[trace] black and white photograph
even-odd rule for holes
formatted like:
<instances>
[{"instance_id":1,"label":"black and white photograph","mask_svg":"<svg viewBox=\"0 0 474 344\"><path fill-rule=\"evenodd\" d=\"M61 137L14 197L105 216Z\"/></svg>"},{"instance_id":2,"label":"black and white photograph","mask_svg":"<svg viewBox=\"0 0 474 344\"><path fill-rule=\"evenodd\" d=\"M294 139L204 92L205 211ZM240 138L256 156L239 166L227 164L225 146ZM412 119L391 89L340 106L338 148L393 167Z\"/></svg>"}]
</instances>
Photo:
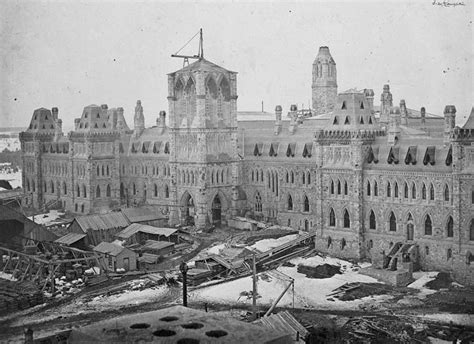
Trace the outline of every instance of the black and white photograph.
<instances>
[{"instance_id":1,"label":"black and white photograph","mask_svg":"<svg viewBox=\"0 0 474 344\"><path fill-rule=\"evenodd\" d=\"M474 3L469 0L216 1L166 0L5 0L0 2L0 343L48 344L105 343L234 344L384 343L474 344Z\"/></svg>"}]
</instances>

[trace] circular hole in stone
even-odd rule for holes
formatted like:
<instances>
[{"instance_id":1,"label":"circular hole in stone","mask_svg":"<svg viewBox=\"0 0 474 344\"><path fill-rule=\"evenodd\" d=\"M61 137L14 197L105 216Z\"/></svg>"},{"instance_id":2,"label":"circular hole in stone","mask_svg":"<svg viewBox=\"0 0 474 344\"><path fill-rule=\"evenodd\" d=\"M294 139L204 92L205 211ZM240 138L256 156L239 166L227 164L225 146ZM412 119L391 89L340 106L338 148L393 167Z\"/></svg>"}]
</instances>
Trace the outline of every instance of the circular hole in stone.
<instances>
[{"instance_id":1,"label":"circular hole in stone","mask_svg":"<svg viewBox=\"0 0 474 344\"><path fill-rule=\"evenodd\" d=\"M208 337L219 338L227 335L228 333L226 331L220 330L210 330L212 331L207 331L206 334Z\"/></svg>"},{"instance_id":2,"label":"circular hole in stone","mask_svg":"<svg viewBox=\"0 0 474 344\"><path fill-rule=\"evenodd\" d=\"M201 342L197 339L189 338L183 338L179 340L175 343L180 344L198 344Z\"/></svg>"},{"instance_id":3,"label":"circular hole in stone","mask_svg":"<svg viewBox=\"0 0 474 344\"><path fill-rule=\"evenodd\" d=\"M160 321L169 322L175 321L179 319L178 317L174 316L166 316L164 317L159 319Z\"/></svg>"},{"instance_id":4,"label":"circular hole in stone","mask_svg":"<svg viewBox=\"0 0 474 344\"><path fill-rule=\"evenodd\" d=\"M190 323L181 325L181 327L185 328L186 329L199 329L203 327L204 327L204 325L200 323L197 323L193 322L195 323Z\"/></svg>"},{"instance_id":5,"label":"circular hole in stone","mask_svg":"<svg viewBox=\"0 0 474 344\"><path fill-rule=\"evenodd\" d=\"M150 327L150 324L146 323L135 323L130 326L131 329L145 329Z\"/></svg>"},{"instance_id":6,"label":"circular hole in stone","mask_svg":"<svg viewBox=\"0 0 474 344\"><path fill-rule=\"evenodd\" d=\"M160 337L170 337L175 335L177 333L171 330L165 329L160 329L153 332L153 335Z\"/></svg>"}]
</instances>

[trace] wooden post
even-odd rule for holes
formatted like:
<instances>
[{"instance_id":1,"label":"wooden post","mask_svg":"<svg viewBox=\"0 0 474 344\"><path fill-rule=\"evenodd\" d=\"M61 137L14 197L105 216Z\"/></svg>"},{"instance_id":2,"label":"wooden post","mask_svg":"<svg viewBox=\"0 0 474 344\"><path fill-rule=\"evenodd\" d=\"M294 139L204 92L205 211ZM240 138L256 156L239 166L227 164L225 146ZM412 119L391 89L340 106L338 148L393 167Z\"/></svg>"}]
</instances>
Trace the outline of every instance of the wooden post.
<instances>
[{"instance_id":1,"label":"wooden post","mask_svg":"<svg viewBox=\"0 0 474 344\"><path fill-rule=\"evenodd\" d=\"M252 301L252 306L253 316L253 320L256 320L257 318L257 307L256 303L257 293L257 286L256 271L256 267L255 252L253 255L253 282Z\"/></svg>"}]
</instances>

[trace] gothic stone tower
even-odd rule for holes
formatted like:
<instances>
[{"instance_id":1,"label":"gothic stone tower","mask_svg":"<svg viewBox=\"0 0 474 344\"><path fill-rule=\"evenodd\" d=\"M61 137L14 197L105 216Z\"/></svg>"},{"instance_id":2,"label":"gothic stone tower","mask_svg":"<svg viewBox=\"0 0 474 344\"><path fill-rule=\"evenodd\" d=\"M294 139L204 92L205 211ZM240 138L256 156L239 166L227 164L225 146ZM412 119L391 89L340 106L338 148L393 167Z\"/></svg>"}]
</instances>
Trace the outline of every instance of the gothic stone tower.
<instances>
[{"instance_id":1,"label":"gothic stone tower","mask_svg":"<svg viewBox=\"0 0 474 344\"><path fill-rule=\"evenodd\" d=\"M312 107L317 115L331 112L334 108L337 96L337 79L336 64L329 51L329 47L320 47L319 52L313 64L312 78Z\"/></svg>"},{"instance_id":2,"label":"gothic stone tower","mask_svg":"<svg viewBox=\"0 0 474 344\"><path fill-rule=\"evenodd\" d=\"M226 216L231 214L235 207L234 192L239 182L238 173L237 136L236 101L236 74L201 58L199 60L168 76L171 151L170 160L172 183L170 190L170 224L194 222L197 228L205 228L209 223L217 224L226 220Z\"/></svg>"}]
</instances>

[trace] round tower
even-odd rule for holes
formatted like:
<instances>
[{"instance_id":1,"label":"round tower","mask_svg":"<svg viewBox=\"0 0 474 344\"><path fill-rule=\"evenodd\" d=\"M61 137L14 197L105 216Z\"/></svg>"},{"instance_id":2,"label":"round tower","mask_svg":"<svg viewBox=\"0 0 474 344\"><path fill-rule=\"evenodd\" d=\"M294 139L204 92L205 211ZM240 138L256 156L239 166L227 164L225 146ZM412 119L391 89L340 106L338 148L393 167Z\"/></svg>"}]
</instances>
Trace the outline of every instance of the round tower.
<instances>
[{"instance_id":1,"label":"round tower","mask_svg":"<svg viewBox=\"0 0 474 344\"><path fill-rule=\"evenodd\" d=\"M313 68L312 73L313 77L312 82L312 108L317 115L331 112L334 108L336 102L337 92L337 79L336 64L330 53L329 48L325 46L319 48L318 54L313 64Z\"/></svg>"}]
</instances>

